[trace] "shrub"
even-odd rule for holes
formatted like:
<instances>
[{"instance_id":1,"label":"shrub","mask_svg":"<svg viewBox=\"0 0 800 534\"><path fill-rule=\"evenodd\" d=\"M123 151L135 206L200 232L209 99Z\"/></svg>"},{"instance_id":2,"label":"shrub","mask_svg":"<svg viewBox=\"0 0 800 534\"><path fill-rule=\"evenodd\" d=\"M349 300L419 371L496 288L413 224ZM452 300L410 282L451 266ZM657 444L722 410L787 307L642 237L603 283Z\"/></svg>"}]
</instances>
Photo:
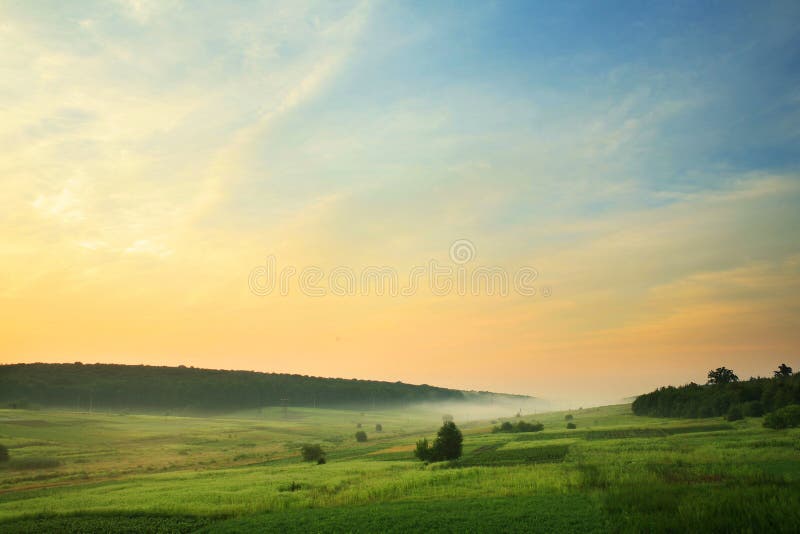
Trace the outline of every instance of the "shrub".
<instances>
[{"instance_id":1,"label":"shrub","mask_svg":"<svg viewBox=\"0 0 800 534\"><path fill-rule=\"evenodd\" d=\"M363 431L360 430L355 433L355 438L357 442L366 442L367 440L367 434Z\"/></svg>"},{"instance_id":2,"label":"shrub","mask_svg":"<svg viewBox=\"0 0 800 534\"><path fill-rule=\"evenodd\" d=\"M0 445L0 463L9 461L9 455L7 447L1 444Z\"/></svg>"},{"instance_id":3,"label":"shrub","mask_svg":"<svg viewBox=\"0 0 800 534\"><path fill-rule=\"evenodd\" d=\"M566 426L567 429L575 429L577 428L575 423L573 422L568 422Z\"/></svg>"},{"instance_id":4,"label":"shrub","mask_svg":"<svg viewBox=\"0 0 800 534\"><path fill-rule=\"evenodd\" d=\"M564 419L567 421L572 421L573 419L573 415L571 414L566 414Z\"/></svg>"},{"instance_id":5,"label":"shrub","mask_svg":"<svg viewBox=\"0 0 800 534\"><path fill-rule=\"evenodd\" d=\"M360 429L361 427L362 429L362 425L361 423L357 423L356 426L356 427Z\"/></svg>"},{"instance_id":6,"label":"shrub","mask_svg":"<svg viewBox=\"0 0 800 534\"><path fill-rule=\"evenodd\" d=\"M726 421L735 421L743 419L744 417L742 409L740 405L732 405L729 409L725 417Z\"/></svg>"},{"instance_id":7,"label":"shrub","mask_svg":"<svg viewBox=\"0 0 800 534\"><path fill-rule=\"evenodd\" d=\"M415 457L422 461L429 461L431 454L431 449L427 440L423 438L416 443L416 447L414 453Z\"/></svg>"},{"instance_id":8,"label":"shrub","mask_svg":"<svg viewBox=\"0 0 800 534\"><path fill-rule=\"evenodd\" d=\"M319 463L325 463L325 453L321 446L317 444L306 444L301 447L301 454L304 461L315 461Z\"/></svg>"},{"instance_id":9,"label":"shrub","mask_svg":"<svg viewBox=\"0 0 800 534\"><path fill-rule=\"evenodd\" d=\"M382 425L378 423L378 424L375 425L375 431L378 432L382 432Z\"/></svg>"},{"instance_id":10,"label":"shrub","mask_svg":"<svg viewBox=\"0 0 800 534\"><path fill-rule=\"evenodd\" d=\"M800 405L788 405L766 415L764 419L763 425L768 428L777 429L791 428L800 426Z\"/></svg>"},{"instance_id":11,"label":"shrub","mask_svg":"<svg viewBox=\"0 0 800 534\"><path fill-rule=\"evenodd\" d=\"M519 421L516 426L516 432L535 432L542 431L544 428L543 424L538 422L534 423L528 423L524 421Z\"/></svg>"},{"instance_id":12,"label":"shrub","mask_svg":"<svg viewBox=\"0 0 800 534\"><path fill-rule=\"evenodd\" d=\"M533 423L529 423L525 421L519 421L515 424L508 422L504 422L498 427L493 427L493 432L537 432L543 430L544 428L543 424L538 422Z\"/></svg>"}]
</instances>

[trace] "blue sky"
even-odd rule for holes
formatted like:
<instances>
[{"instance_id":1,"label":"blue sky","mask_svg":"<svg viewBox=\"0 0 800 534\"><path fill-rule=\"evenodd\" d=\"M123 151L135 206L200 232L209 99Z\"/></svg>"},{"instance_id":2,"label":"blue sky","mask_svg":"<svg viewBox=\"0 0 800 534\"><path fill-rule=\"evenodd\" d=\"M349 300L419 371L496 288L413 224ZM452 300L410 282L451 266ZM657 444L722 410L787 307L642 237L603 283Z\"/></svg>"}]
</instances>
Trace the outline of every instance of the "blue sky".
<instances>
[{"instance_id":1,"label":"blue sky","mask_svg":"<svg viewBox=\"0 0 800 534\"><path fill-rule=\"evenodd\" d=\"M5 327L1 360L59 358L216 364L222 353L239 367L393 379L534 393L570 388L568 362L583 361L614 379L597 395L636 394L642 378L618 371L635 358L652 380L684 380L727 357L747 374L772 366L776 354L797 358L800 174L800 5L794 2L201 2L122 0L114 2L0 2L0 174L1 276L10 282L0 296L16 314ZM253 265L272 253L291 264L404 266L446 255L450 242L467 237L477 245L481 262L510 266L535 265L554 292L550 302L415 299L405 304L367 299L345 305L253 299L242 282ZM412 362L463 355L471 364L447 377ZM36 339L36 325L44 319L64 327L50 342ZM315 335L297 337L298 328L322 320ZM284 328L259 333L258 324L284 320ZM98 324L113 325L101 336Z\"/></svg>"}]
</instances>

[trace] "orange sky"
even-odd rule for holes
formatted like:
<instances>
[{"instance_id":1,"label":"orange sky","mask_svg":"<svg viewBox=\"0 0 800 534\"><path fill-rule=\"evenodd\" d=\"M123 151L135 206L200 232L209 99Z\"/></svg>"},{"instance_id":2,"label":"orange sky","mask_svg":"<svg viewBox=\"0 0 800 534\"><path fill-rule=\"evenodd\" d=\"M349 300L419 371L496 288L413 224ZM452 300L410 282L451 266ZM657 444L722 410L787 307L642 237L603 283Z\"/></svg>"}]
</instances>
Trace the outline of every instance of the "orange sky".
<instances>
[{"instance_id":1,"label":"orange sky","mask_svg":"<svg viewBox=\"0 0 800 534\"><path fill-rule=\"evenodd\" d=\"M545 42L501 46L496 37L516 21L489 8L442 18L399 6L370 4L233 9L221 16L212 6L184 12L170 3L138 2L65 6L61 12L24 4L0 7L0 240L0 362L103 362L165 364L379 379L530 394L571 403L609 402L670 383L704 380L707 369L726 364L743 377L768 374L781 362L800 366L800 176L797 172L797 99L780 89L792 74L760 59L793 35L773 16L774 24L744 29L763 38L733 66L719 60L729 52L729 41L702 41L655 26L651 37L698 58L695 66L662 58L656 41L641 43L641 59L610 45L601 20L579 32L599 32L592 48L554 32L562 55L550 56ZM492 265L513 276L523 266L537 269L536 295L434 295L425 277L413 295L335 295L305 296L295 277L286 294L255 295L248 286L248 276L272 254L279 268L318 266L326 276L338 265L359 274L368 266L393 268L402 284L414 267L437 263L471 272ZM754 88L739 83L758 65L779 70L759 73L775 82ZM468 239L475 255L461 265L448 251L456 240ZM468 34L488 55L466 53L452 38ZM589 76L578 77L573 67L600 50ZM757 110L764 99L784 105L775 117ZM411 33L391 29L389 21L410 21Z\"/></svg>"}]
</instances>

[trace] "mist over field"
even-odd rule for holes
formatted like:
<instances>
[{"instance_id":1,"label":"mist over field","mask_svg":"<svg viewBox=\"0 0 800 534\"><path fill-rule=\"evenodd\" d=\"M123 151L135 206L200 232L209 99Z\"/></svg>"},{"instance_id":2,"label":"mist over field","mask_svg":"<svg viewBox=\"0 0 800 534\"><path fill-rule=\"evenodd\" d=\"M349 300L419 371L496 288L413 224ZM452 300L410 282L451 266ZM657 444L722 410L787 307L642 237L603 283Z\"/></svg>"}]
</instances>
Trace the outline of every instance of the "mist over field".
<instances>
[{"instance_id":1,"label":"mist over field","mask_svg":"<svg viewBox=\"0 0 800 534\"><path fill-rule=\"evenodd\" d=\"M0 533L423 532L800 533L800 174L800 4L797 0L658 2L267 0L224 2L176 0L0 1Z\"/></svg>"}]
</instances>

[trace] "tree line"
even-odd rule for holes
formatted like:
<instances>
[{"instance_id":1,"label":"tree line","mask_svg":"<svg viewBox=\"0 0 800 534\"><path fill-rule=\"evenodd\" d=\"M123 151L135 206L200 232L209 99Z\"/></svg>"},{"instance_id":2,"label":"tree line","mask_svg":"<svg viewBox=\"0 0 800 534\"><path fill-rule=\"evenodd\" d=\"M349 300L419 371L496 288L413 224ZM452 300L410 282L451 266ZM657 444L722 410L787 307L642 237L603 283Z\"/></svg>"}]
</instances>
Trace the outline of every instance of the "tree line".
<instances>
[{"instance_id":1,"label":"tree line","mask_svg":"<svg viewBox=\"0 0 800 534\"><path fill-rule=\"evenodd\" d=\"M43 363L0 365L0 406L22 408L40 406L53 406L76 409L80 411L129 409L226 411L270 406L327 407L367 409L380 405L401 405L420 402L459 401L465 400L490 402L499 395L486 392L470 392L425 385L415 385L403 383L243 371L201 369L192 367L170 367L106 364L76 364L47 364Z\"/></svg>"},{"instance_id":2,"label":"tree line","mask_svg":"<svg viewBox=\"0 0 800 534\"><path fill-rule=\"evenodd\" d=\"M758 417L792 404L800 404L800 375L793 374L791 367L781 364L771 378L757 377L742 381L732 370L722 367L709 371L707 383L703 385L692 383L678 387L668 386L637 397L632 405L633 414L662 417L699 418L721 416L730 416L731 420L743 416Z\"/></svg>"}]
</instances>

